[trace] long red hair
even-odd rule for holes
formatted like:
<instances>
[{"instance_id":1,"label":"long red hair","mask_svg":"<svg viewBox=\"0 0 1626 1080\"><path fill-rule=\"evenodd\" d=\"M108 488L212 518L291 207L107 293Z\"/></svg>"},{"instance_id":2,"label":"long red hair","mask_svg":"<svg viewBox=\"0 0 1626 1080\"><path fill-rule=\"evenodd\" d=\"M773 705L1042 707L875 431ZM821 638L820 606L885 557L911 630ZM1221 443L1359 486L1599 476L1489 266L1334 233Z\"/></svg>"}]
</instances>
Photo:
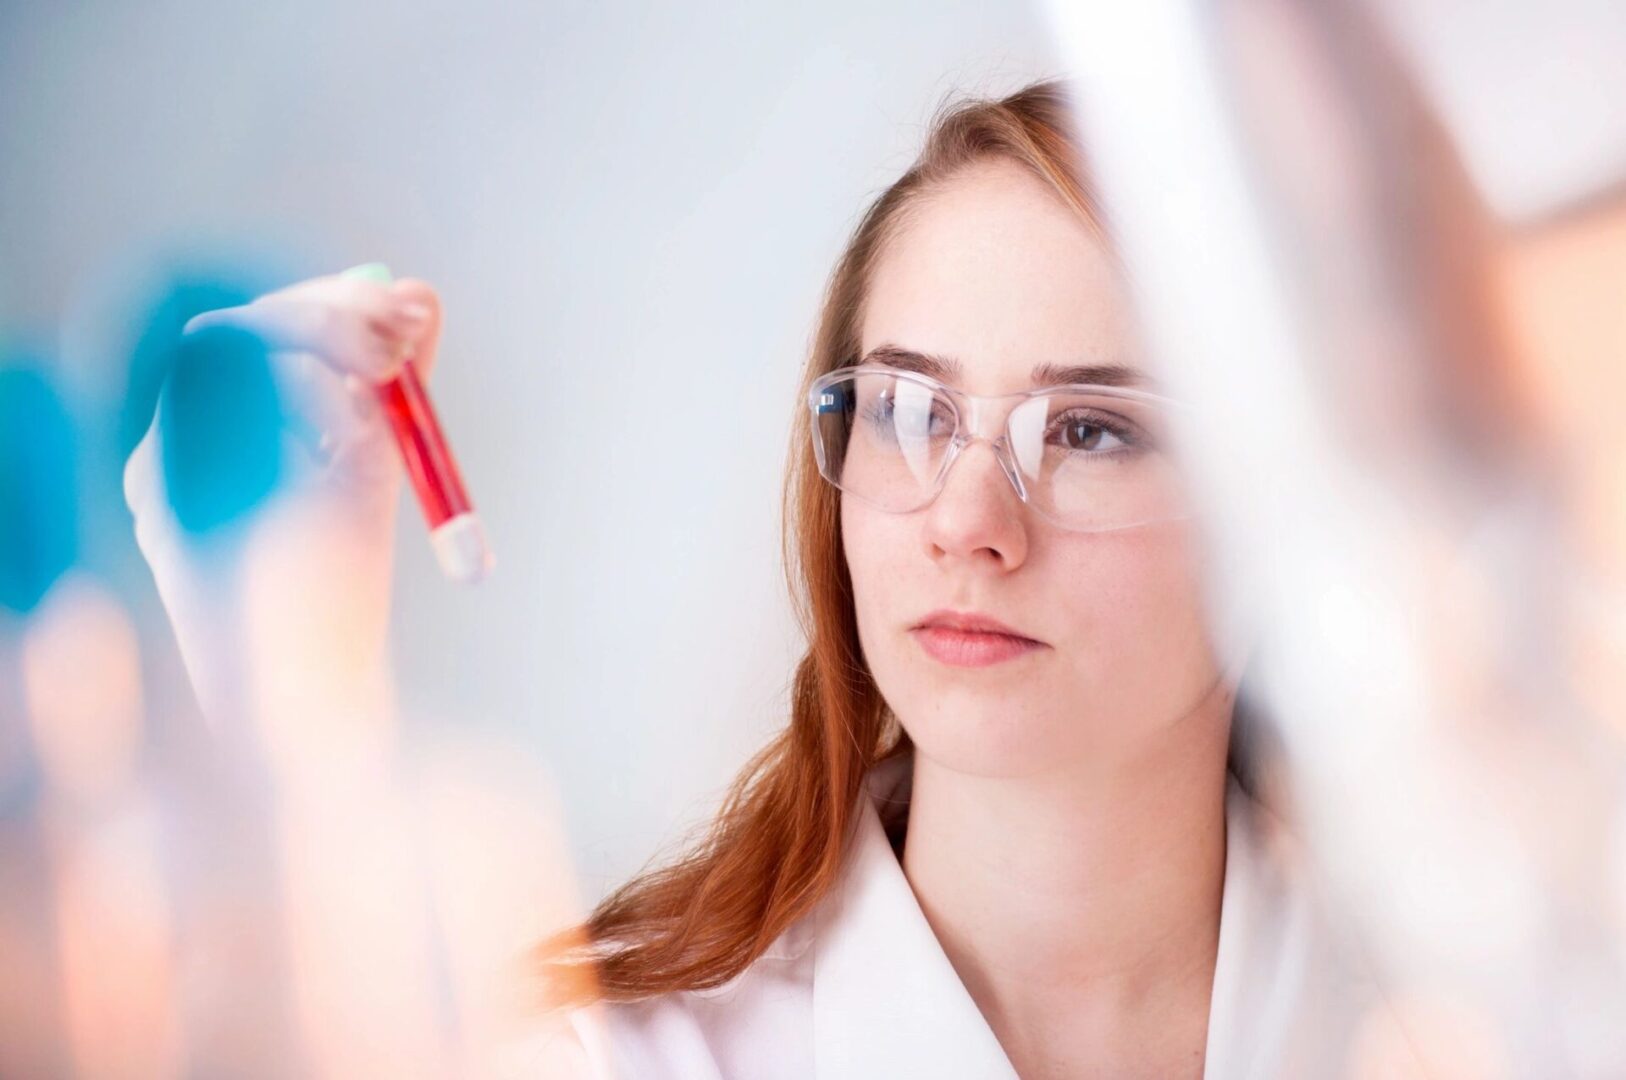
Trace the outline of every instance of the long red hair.
<instances>
[{"instance_id":1,"label":"long red hair","mask_svg":"<svg viewBox=\"0 0 1626 1080\"><path fill-rule=\"evenodd\" d=\"M540 946L550 1004L575 1006L596 1000L629 1001L674 991L718 986L741 972L828 891L839 875L865 774L877 762L908 750L910 741L886 706L861 653L850 577L841 543L839 493L819 476L812 452L808 409L797 402L782 504L784 563L793 605L809 646L794 671L790 724L743 768L703 840L675 862L636 877L605 897L585 923L554 936ZM917 161L870 204L855 229L829 281L802 381L802 398L815 378L857 359L867 286L879 255L912 200L975 161L995 156L1020 162L1050 184L1060 198L1099 232L1099 220L1085 178L1065 87L1046 80L999 99L972 99L939 109Z\"/></svg>"}]
</instances>

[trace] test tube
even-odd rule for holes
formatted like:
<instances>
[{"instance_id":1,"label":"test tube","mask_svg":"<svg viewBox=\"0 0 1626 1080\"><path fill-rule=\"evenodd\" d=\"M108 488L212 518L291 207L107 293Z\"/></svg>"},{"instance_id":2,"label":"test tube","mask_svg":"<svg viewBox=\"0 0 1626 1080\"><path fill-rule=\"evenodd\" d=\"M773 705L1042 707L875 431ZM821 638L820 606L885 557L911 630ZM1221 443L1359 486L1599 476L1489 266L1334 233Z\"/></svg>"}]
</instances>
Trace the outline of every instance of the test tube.
<instances>
[{"instance_id":1,"label":"test tube","mask_svg":"<svg viewBox=\"0 0 1626 1080\"><path fill-rule=\"evenodd\" d=\"M432 549L445 576L459 583L473 583L483 578L495 563L485 532L468 496L453 455L444 438L434 410L413 360L407 359L396 376L375 388L400 452L404 466L429 528ZM394 279L383 263L369 263L343 271L346 276L388 283Z\"/></svg>"}]
</instances>

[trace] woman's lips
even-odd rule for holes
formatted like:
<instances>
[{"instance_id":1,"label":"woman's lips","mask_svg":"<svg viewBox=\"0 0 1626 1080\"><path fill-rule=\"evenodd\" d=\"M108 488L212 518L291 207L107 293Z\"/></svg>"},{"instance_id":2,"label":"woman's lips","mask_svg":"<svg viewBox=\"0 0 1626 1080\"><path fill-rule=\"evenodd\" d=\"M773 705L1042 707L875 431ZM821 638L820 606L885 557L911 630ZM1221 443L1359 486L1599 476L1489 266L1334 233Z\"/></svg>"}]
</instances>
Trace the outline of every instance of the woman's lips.
<instances>
[{"instance_id":1,"label":"woman's lips","mask_svg":"<svg viewBox=\"0 0 1626 1080\"><path fill-rule=\"evenodd\" d=\"M1008 661L1044 647L1042 643L1019 637L998 633L958 630L936 625L915 628L910 632L930 656L947 665L959 667L981 667Z\"/></svg>"}]
</instances>

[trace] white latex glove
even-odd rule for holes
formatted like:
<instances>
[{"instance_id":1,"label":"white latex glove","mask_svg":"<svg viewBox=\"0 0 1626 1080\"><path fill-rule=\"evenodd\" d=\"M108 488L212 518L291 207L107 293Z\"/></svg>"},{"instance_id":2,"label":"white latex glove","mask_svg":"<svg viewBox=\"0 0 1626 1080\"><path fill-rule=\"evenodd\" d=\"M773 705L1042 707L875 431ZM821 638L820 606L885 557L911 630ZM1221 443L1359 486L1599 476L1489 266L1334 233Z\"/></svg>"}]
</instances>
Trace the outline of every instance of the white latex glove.
<instances>
[{"instance_id":1,"label":"white latex glove","mask_svg":"<svg viewBox=\"0 0 1626 1080\"><path fill-rule=\"evenodd\" d=\"M150 566L200 703L211 720L264 714L268 694L290 708L302 697L321 695L322 711L374 708L387 697L385 662L394 525L403 469L372 387L390 378L408 356L426 379L434 364L442 318L438 296L428 283L407 278L388 284L337 274L301 281L240 306L203 313L187 323L186 334L223 325L252 331L267 342L284 403L307 424L284 440L284 481L270 499L240 520L201 538L180 528L163 488L160 421L156 419L126 464L124 486L139 546Z\"/></svg>"},{"instance_id":2,"label":"white latex glove","mask_svg":"<svg viewBox=\"0 0 1626 1080\"><path fill-rule=\"evenodd\" d=\"M198 697L217 734L205 767L215 775L266 776L272 800L240 799L230 785L203 785L198 801L216 826L174 889L187 899L171 932L182 947L155 953L203 957L166 988L157 975L128 993L107 992L108 1016L134 1015L134 1003L185 998L191 985L216 979L223 989L190 1014L176 1007L174 1055L208 1074L236 1075L247 1059L264 1075L429 1077L524 1077L539 1080L609 1080L608 1054L596 1013L541 1013L527 948L582 918L560 813L545 776L524 769L522 755L459 732L436 741L398 738L386 661L393 536L403 472L391 433L369 384L388 380L408 353L425 378L433 365L440 326L439 298L427 283L329 276L304 281L240 307L205 313L187 325L188 334L221 325L251 330L271 345L271 364L288 406L303 418L285 439L283 486L240 520L200 537L180 527L162 485L162 420L157 418L126 465L125 496ZM252 993L265 986L290 1008L287 1021L298 1053L266 1063L252 1038L233 1039L237 1022L260 1008ZM246 900L222 885L247 876L256 859L275 888ZM220 766L222 756L251 759L252 770L234 775ZM75 925L74 940L100 941Z\"/></svg>"}]
</instances>

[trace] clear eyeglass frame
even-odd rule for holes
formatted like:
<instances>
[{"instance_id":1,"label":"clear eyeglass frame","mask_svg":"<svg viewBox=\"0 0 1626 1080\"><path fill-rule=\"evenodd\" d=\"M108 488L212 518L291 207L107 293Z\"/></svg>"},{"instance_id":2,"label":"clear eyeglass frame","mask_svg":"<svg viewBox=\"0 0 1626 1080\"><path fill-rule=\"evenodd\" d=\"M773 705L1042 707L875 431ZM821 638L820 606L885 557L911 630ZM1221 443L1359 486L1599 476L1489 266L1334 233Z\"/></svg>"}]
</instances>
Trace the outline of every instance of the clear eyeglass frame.
<instances>
[{"instance_id":1,"label":"clear eyeglass frame","mask_svg":"<svg viewBox=\"0 0 1626 1080\"><path fill-rule=\"evenodd\" d=\"M926 374L884 365L864 364L839 367L819 377L810 385L805 403L811 414L810 428L815 458L821 476L834 487L885 513L907 514L929 507L946 487L948 475L963 451L974 442L988 442L1005 476L1021 501L1039 516L1068 532L1103 533L1192 518L1189 509L1106 526L1081 526L1046 511L1032 496L1032 491L1013 451L1011 417L1022 405L1037 398L1084 394L1136 404L1170 416L1188 408L1181 400L1133 387L1098 384L1070 384L1042 387L996 395L976 395L948 385ZM833 474L820 429L820 413L828 410L828 392L836 384L861 375L874 375L912 382L949 402L955 423L948 449L935 477L918 504L901 509L885 506L842 484Z\"/></svg>"}]
</instances>

